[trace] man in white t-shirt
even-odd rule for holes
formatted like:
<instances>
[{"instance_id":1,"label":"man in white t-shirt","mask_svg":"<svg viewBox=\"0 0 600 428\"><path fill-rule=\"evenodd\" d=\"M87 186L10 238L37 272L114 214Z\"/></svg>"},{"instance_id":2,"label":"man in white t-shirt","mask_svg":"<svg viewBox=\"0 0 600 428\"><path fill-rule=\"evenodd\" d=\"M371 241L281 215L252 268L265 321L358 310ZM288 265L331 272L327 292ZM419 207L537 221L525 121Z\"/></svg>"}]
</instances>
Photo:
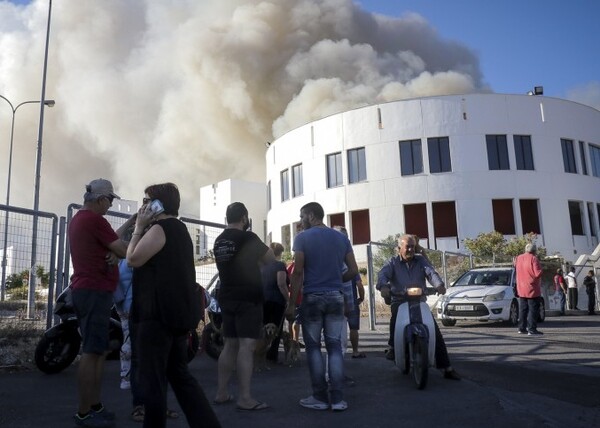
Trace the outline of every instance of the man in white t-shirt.
<instances>
[{"instance_id":1,"label":"man in white t-shirt","mask_svg":"<svg viewBox=\"0 0 600 428\"><path fill-rule=\"evenodd\" d=\"M575 267L571 267L569 272L566 276L567 285L568 289L568 306L570 310L579 310L577 306L578 300L578 296L577 281L575 275Z\"/></svg>"}]
</instances>

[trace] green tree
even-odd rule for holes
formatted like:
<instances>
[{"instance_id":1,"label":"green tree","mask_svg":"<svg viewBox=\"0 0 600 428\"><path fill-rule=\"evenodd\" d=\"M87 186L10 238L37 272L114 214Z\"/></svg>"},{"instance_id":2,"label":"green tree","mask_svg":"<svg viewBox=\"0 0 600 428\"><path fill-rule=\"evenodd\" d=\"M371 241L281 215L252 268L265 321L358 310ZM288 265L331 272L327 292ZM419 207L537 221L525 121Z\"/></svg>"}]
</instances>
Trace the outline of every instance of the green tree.
<instances>
[{"instance_id":1,"label":"green tree","mask_svg":"<svg viewBox=\"0 0 600 428\"><path fill-rule=\"evenodd\" d=\"M49 272L45 272L44 266L40 265L39 264L36 268L36 278L40 280L42 287L43 287L47 288L49 284Z\"/></svg>"},{"instance_id":2,"label":"green tree","mask_svg":"<svg viewBox=\"0 0 600 428\"><path fill-rule=\"evenodd\" d=\"M495 263L498 256L503 254L506 246L506 241L503 235L496 231L493 232L481 233L474 239L466 238L464 241L465 247L472 253L475 258L479 259L484 263Z\"/></svg>"},{"instance_id":3,"label":"green tree","mask_svg":"<svg viewBox=\"0 0 600 428\"><path fill-rule=\"evenodd\" d=\"M506 243L505 252L508 256L515 257L518 255L523 253L526 245L530 243L536 244L538 234L531 232L521 237L513 237ZM540 259L544 259L547 255L547 251L545 247L541 246L537 246L537 254Z\"/></svg>"}]
</instances>

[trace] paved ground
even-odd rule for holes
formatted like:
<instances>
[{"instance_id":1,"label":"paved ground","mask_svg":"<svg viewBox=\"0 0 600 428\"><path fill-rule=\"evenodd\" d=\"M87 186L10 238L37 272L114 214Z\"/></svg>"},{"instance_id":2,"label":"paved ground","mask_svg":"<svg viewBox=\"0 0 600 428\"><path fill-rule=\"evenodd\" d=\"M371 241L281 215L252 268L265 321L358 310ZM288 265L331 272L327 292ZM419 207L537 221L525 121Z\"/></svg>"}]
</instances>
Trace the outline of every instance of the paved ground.
<instances>
[{"instance_id":1,"label":"paved ground","mask_svg":"<svg viewBox=\"0 0 600 428\"><path fill-rule=\"evenodd\" d=\"M253 387L256 398L266 401L272 408L256 413L235 411L235 404L215 406L223 427L232 428L275 427L279 428L312 427L436 427L550 427L571 428L600 426L600 396L597 385L600 381L600 364L598 360L600 340L600 317L548 318L540 329L547 332L543 339L518 336L513 328L478 323L443 329L454 364L465 378L459 382L444 380L436 370L431 371L429 383L424 391L417 391L409 377L401 374L383 355L387 339L387 324L377 323L377 331L361 331L361 344L368 357L364 359L346 359L346 372L356 380L356 385L346 389L346 398L350 407L346 412L337 413L306 410L298 406L298 400L310 394L308 374L304 359L295 367L274 366L271 370L254 375ZM45 375L37 371L10 373L0 373L0 428L72 427L71 416L75 409L75 365L58 375ZM131 409L129 392L118 388L118 361L108 361L103 393L106 406L118 413L118 427L141 427L129 419ZM216 362L204 354L192 361L191 368L209 397L213 399L216 383ZM187 427L184 419L168 421L168 428ZM179 409L172 394L169 399L172 408Z\"/></svg>"}]
</instances>

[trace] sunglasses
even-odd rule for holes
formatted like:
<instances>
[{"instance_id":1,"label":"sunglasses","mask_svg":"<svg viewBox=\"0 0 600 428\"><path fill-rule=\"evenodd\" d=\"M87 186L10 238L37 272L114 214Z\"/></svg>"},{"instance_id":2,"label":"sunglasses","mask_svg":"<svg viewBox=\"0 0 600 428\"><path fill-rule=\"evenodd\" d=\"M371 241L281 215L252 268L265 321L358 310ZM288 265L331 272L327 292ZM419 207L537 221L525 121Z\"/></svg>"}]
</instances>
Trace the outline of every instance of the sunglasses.
<instances>
[{"instance_id":1,"label":"sunglasses","mask_svg":"<svg viewBox=\"0 0 600 428\"><path fill-rule=\"evenodd\" d=\"M114 196L110 195L105 195L104 197L112 204L115 198Z\"/></svg>"}]
</instances>

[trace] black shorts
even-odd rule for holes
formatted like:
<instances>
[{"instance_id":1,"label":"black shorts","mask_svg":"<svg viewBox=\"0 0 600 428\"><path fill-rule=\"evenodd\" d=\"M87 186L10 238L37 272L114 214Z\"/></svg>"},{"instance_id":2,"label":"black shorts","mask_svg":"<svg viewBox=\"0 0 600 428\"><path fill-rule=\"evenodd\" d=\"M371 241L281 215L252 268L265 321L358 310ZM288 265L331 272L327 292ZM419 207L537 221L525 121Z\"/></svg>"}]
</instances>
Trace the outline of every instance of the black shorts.
<instances>
[{"instance_id":1,"label":"black shorts","mask_svg":"<svg viewBox=\"0 0 600 428\"><path fill-rule=\"evenodd\" d=\"M113 304L113 293L108 291L101 291L85 289L75 289L72 291L73 305L78 319L83 341L82 352L86 353L102 355L109 350L109 333L111 309Z\"/></svg>"},{"instance_id":2,"label":"black shorts","mask_svg":"<svg viewBox=\"0 0 600 428\"><path fill-rule=\"evenodd\" d=\"M227 302L220 302L223 321L223 334L225 338L246 338L257 339L261 337L263 324L263 305L260 303L244 302L231 301Z\"/></svg>"}]
</instances>

